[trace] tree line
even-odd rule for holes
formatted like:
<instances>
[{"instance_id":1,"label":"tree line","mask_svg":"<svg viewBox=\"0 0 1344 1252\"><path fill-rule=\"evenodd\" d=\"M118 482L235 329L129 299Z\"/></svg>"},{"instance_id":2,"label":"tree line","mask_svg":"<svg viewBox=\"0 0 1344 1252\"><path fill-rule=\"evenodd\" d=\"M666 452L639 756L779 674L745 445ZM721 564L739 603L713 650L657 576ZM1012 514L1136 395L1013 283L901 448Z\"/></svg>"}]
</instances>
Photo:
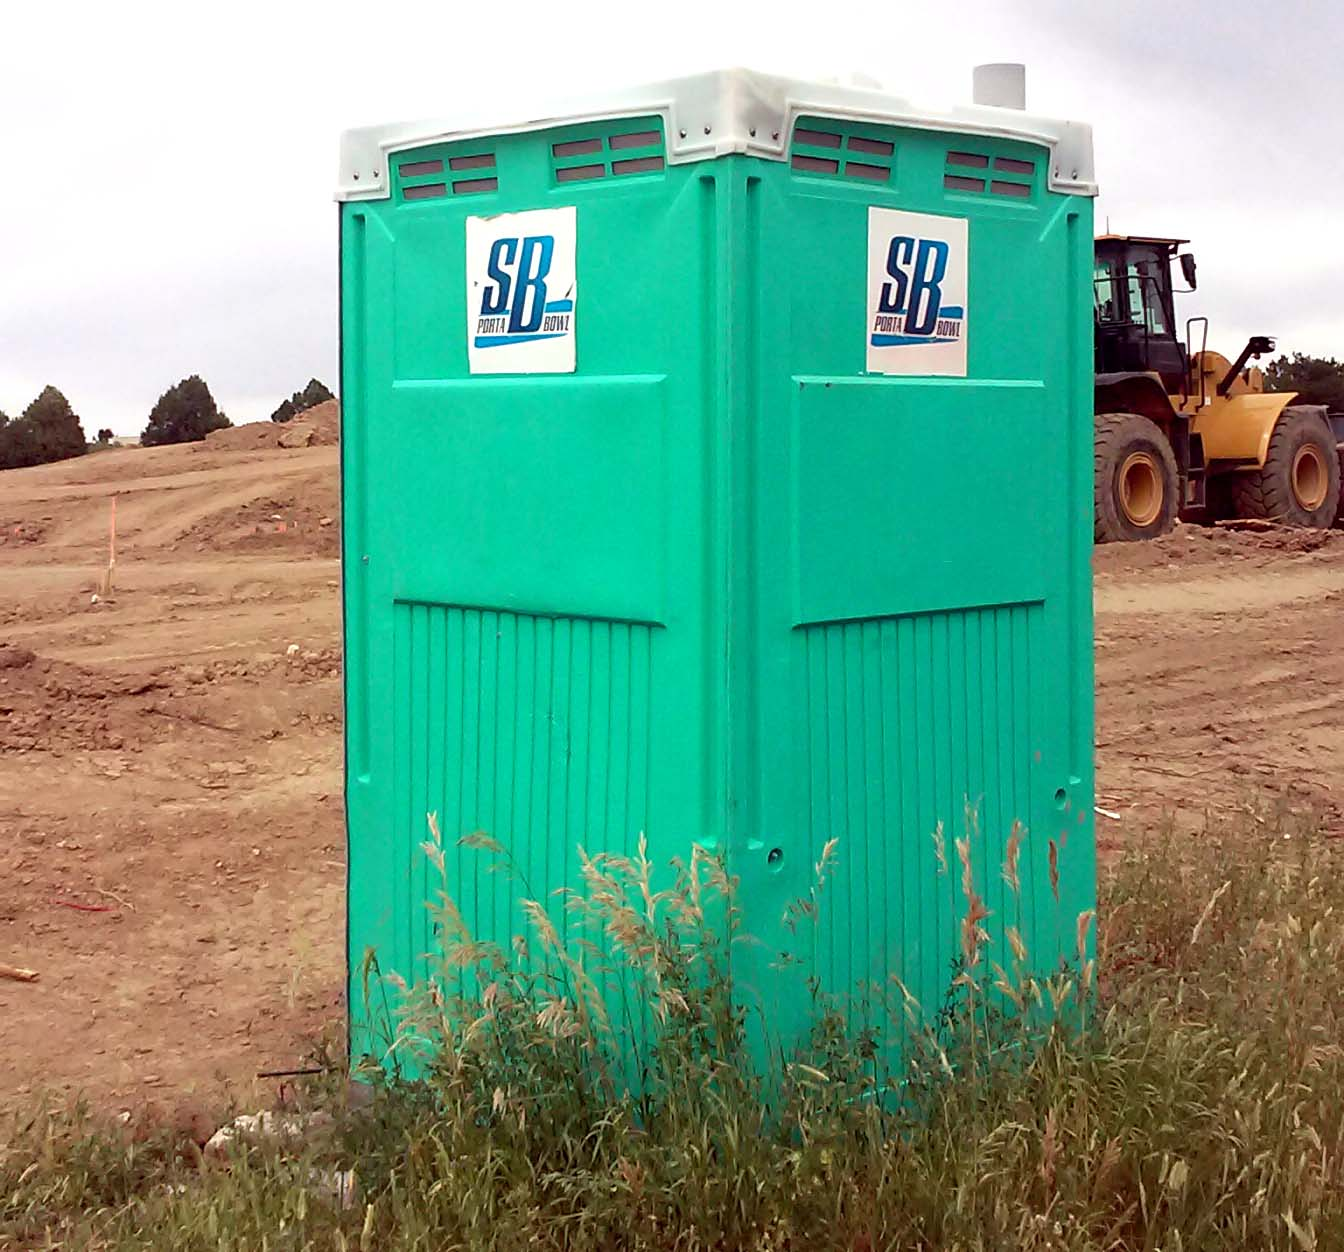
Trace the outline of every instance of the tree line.
<instances>
[{"instance_id":1,"label":"tree line","mask_svg":"<svg viewBox=\"0 0 1344 1252\"><path fill-rule=\"evenodd\" d=\"M70 458L111 443L114 434L108 428L99 429L94 443L87 442L80 417L75 413L66 397L50 384L13 420L0 410L0 469L30 466ZM202 440L212 431L232 425L199 375L191 375L168 389L154 404L139 442L147 447ZM1272 391L1296 391L1302 403L1321 404L1336 412L1344 412L1344 362L1296 353L1270 361L1264 371L1266 388ZM285 423L313 406L336 397L324 384L315 378L285 400L270 414L273 422Z\"/></svg>"},{"instance_id":2,"label":"tree line","mask_svg":"<svg viewBox=\"0 0 1344 1252\"><path fill-rule=\"evenodd\" d=\"M1333 412L1344 412L1344 364L1332 358L1313 357L1300 353L1295 353L1290 357L1286 354L1268 363L1264 371L1266 388L1271 391L1295 391L1301 403L1324 405Z\"/></svg>"},{"instance_id":3,"label":"tree line","mask_svg":"<svg viewBox=\"0 0 1344 1252\"><path fill-rule=\"evenodd\" d=\"M56 387L46 386L18 418L11 419L0 411L0 468L12 468L35 465L82 455L88 448L79 417L74 412L65 396Z\"/></svg>"},{"instance_id":4,"label":"tree line","mask_svg":"<svg viewBox=\"0 0 1344 1252\"><path fill-rule=\"evenodd\" d=\"M25 467L67 459L110 444L115 436L109 427L99 429L92 444L87 440L81 419L63 393L50 384L14 419L0 411L0 469ZM139 440L143 446L157 446L202 440L212 431L232 426L230 419L219 408L204 379L193 374L168 389L156 400ZM335 398L330 390L317 379L310 379L305 387L280 403L270 420L284 423L317 404Z\"/></svg>"}]
</instances>

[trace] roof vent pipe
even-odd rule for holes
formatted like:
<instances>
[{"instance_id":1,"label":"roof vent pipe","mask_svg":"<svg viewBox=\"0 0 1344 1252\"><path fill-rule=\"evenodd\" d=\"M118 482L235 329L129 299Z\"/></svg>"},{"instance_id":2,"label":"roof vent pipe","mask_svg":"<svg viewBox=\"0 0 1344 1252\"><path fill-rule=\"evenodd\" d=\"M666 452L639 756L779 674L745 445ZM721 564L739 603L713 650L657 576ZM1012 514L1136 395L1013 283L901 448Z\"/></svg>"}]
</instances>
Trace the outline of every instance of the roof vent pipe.
<instances>
[{"instance_id":1,"label":"roof vent pipe","mask_svg":"<svg viewBox=\"0 0 1344 1252\"><path fill-rule=\"evenodd\" d=\"M994 63L976 66L973 70L973 100L975 104L1021 110L1025 109L1025 66L1020 63Z\"/></svg>"}]
</instances>

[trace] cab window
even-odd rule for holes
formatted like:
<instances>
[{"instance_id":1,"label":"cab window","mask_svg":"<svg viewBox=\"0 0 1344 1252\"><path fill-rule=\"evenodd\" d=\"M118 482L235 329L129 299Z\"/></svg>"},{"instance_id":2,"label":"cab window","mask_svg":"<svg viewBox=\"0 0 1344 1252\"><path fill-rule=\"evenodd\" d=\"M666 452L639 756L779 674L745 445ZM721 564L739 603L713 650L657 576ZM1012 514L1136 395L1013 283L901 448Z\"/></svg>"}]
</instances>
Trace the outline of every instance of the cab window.
<instances>
[{"instance_id":1,"label":"cab window","mask_svg":"<svg viewBox=\"0 0 1344 1252\"><path fill-rule=\"evenodd\" d=\"M1111 260L1097 260L1094 265L1094 316L1099 323L1112 323L1122 320L1117 302L1118 287L1115 262Z\"/></svg>"},{"instance_id":2,"label":"cab window","mask_svg":"<svg viewBox=\"0 0 1344 1252\"><path fill-rule=\"evenodd\" d=\"M1160 274L1157 261L1153 258L1135 258L1126 265L1126 281L1129 315L1129 319L1132 324L1146 327L1149 334L1162 336L1167 330L1165 314L1162 306Z\"/></svg>"}]
</instances>

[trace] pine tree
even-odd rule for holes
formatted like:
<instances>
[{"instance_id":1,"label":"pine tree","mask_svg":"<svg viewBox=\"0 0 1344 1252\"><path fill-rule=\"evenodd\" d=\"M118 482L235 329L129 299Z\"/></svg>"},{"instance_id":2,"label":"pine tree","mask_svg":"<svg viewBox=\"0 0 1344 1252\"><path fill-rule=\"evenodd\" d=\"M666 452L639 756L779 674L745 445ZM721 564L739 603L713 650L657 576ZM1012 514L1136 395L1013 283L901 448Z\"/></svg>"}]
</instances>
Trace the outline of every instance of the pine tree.
<instances>
[{"instance_id":1,"label":"pine tree","mask_svg":"<svg viewBox=\"0 0 1344 1252\"><path fill-rule=\"evenodd\" d=\"M160 396L152 410L141 438L142 445L153 446L203 440L209 432L231 426L229 419L220 412L208 387L198 374L184 379Z\"/></svg>"},{"instance_id":2,"label":"pine tree","mask_svg":"<svg viewBox=\"0 0 1344 1252\"><path fill-rule=\"evenodd\" d=\"M305 387L280 404L270 417L272 421L281 423L289 421L303 412L321 403L335 398L334 394L319 380L311 378Z\"/></svg>"},{"instance_id":3,"label":"pine tree","mask_svg":"<svg viewBox=\"0 0 1344 1252\"><path fill-rule=\"evenodd\" d=\"M297 410L292 399L284 399L272 414L270 421L278 423L285 423L291 421L296 414Z\"/></svg>"},{"instance_id":4,"label":"pine tree","mask_svg":"<svg viewBox=\"0 0 1344 1252\"><path fill-rule=\"evenodd\" d=\"M88 450L80 418L75 414L66 397L56 388L48 385L17 419L0 421L0 469L41 464L82 455Z\"/></svg>"}]
</instances>

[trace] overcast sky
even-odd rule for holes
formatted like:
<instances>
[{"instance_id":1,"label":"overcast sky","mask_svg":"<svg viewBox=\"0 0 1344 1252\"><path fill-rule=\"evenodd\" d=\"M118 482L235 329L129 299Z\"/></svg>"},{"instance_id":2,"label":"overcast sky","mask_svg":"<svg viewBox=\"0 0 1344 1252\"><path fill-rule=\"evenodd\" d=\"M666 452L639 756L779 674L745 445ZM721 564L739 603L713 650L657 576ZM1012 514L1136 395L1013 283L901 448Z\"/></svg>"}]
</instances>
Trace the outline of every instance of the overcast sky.
<instances>
[{"instance_id":1,"label":"overcast sky","mask_svg":"<svg viewBox=\"0 0 1344 1252\"><path fill-rule=\"evenodd\" d=\"M90 434L102 426L138 434L157 395L182 376L199 371L234 421L258 420L314 374L337 387L335 171L339 131L350 125L453 114L455 108L508 99L513 84L531 83L526 94L563 96L732 64L805 76L865 75L918 102L969 102L971 66L991 59L1027 62L1029 109L1093 123L1099 183L1098 229L1189 236L1200 263L1200 289L1179 312L1211 316L1210 343L1232 356L1251 332L1276 335L1282 348L1344 356L1344 247L1333 217L1344 190L1344 80L1338 69L1344 14L1327 4L1204 0L1094 4L1084 0L943 4L832 0L803 7L682 0L661 6L591 0L550 3L218 3L11 3L0 9L0 409L15 415L49 381L67 393Z\"/></svg>"}]
</instances>

